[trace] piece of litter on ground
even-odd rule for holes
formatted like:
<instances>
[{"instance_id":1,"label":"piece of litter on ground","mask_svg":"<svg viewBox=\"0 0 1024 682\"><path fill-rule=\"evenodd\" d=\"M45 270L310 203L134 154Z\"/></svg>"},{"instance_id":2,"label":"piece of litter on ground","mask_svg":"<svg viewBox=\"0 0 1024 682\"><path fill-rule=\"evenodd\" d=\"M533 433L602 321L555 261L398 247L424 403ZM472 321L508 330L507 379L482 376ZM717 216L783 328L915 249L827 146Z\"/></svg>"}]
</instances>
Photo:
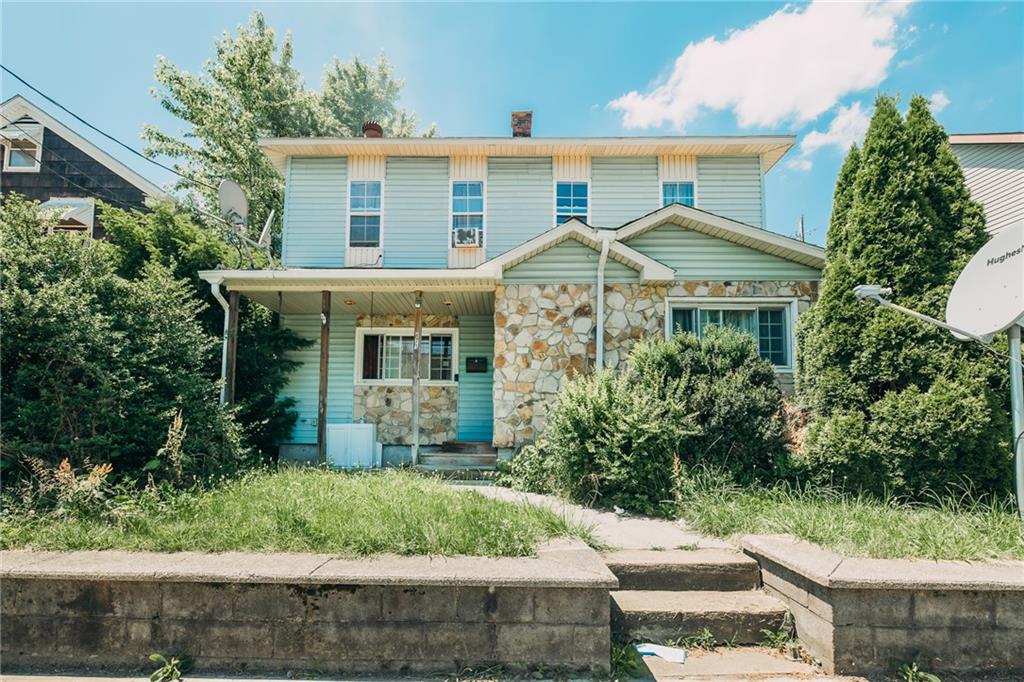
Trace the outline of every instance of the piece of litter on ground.
<instances>
[{"instance_id":1,"label":"piece of litter on ground","mask_svg":"<svg viewBox=\"0 0 1024 682\"><path fill-rule=\"evenodd\" d=\"M688 656L688 652L679 648L646 643L636 645L637 652L643 656L656 656L670 662L679 663L684 663Z\"/></svg>"}]
</instances>

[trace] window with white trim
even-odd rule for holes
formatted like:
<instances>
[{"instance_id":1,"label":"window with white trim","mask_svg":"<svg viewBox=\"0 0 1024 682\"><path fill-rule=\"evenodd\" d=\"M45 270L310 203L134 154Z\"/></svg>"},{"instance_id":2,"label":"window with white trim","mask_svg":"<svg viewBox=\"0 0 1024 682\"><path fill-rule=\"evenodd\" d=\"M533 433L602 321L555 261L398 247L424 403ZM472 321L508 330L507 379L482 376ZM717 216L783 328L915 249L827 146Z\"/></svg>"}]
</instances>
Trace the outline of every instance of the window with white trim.
<instances>
[{"instance_id":1,"label":"window with white trim","mask_svg":"<svg viewBox=\"0 0 1024 682\"><path fill-rule=\"evenodd\" d=\"M5 154L4 163L4 170L12 172L39 172L41 155L38 143L33 140L24 138L4 139Z\"/></svg>"},{"instance_id":2,"label":"window with white trim","mask_svg":"<svg viewBox=\"0 0 1024 682\"><path fill-rule=\"evenodd\" d=\"M556 182L556 224L561 224L572 218L578 218L586 223L588 219L588 182Z\"/></svg>"},{"instance_id":3,"label":"window with white trim","mask_svg":"<svg viewBox=\"0 0 1024 682\"><path fill-rule=\"evenodd\" d=\"M359 330L359 347L361 351L361 382L410 383L413 376L416 362L414 335L413 329L391 329L380 332ZM423 331L421 340L420 377L424 382L450 382L455 380L454 372L455 332Z\"/></svg>"},{"instance_id":4,"label":"window with white trim","mask_svg":"<svg viewBox=\"0 0 1024 682\"><path fill-rule=\"evenodd\" d=\"M483 181L458 181L452 183L452 247L478 247L483 245L484 215Z\"/></svg>"},{"instance_id":5,"label":"window with white trim","mask_svg":"<svg viewBox=\"0 0 1024 682\"><path fill-rule=\"evenodd\" d=\"M671 307L670 330L674 333L678 331L692 333L700 337L709 325L721 325L748 332L757 339L760 356L770 361L777 367L791 367L790 330L789 308L785 304L766 305L718 305L710 304L706 306L675 306Z\"/></svg>"},{"instance_id":6,"label":"window with white trim","mask_svg":"<svg viewBox=\"0 0 1024 682\"><path fill-rule=\"evenodd\" d=\"M695 203L694 182L664 182L662 185L662 205L665 206L675 203L693 207Z\"/></svg>"},{"instance_id":7,"label":"window with white trim","mask_svg":"<svg viewBox=\"0 0 1024 682\"><path fill-rule=\"evenodd\" d=\"M381 208L381 181L352 181L350 185L349 228L349 247L380 247Z\"/></svg>"}]
</instances>

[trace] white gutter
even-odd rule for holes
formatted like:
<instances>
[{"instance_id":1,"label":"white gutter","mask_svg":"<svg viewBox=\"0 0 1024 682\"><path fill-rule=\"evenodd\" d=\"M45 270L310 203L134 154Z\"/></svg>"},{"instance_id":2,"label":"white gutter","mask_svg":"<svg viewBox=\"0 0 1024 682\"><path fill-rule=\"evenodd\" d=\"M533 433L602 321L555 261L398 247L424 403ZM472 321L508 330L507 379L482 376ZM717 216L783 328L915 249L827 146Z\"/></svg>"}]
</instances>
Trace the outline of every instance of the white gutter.
<instances>
[{"instance_id":1,"label":"white gutter","mask_svg":"<svg viewBox=\"0 0 1024 682\"><path fill-rule=\"evenodd\" d=\"M220 404L224 405L226 398L226 383L227 355L229 324L229 312L230 308L229 304L222 294L220 288L221 280L210 281L212 295L220 304L224 311L224 317L222 349L221 378Z\"/></svg>"},{"instance_id":2,"label":"white gutter","mask_svg":"<svg viewBox=\"0 0 1024 682\"><path fill-rule=\"evenodd\" d=\"M605 299L604 292L605 268L610 248L610 241L602 236L601 250L598 264L597 273L596 330L596 368L600 370L604 369L604 303Z\"/></svg>"}]
</instances>

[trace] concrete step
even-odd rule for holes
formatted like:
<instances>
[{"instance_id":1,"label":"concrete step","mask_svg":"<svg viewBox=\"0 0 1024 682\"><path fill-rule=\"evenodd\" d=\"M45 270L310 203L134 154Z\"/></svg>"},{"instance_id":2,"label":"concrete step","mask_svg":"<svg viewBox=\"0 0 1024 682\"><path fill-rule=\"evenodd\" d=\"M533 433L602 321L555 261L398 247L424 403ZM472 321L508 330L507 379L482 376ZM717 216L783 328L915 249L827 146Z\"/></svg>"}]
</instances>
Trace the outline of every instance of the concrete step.
<instances>
[{"instance_id":1,"label":"concrete step","mask_svg":"<svg viewBox=\"0 0 1024 682\"><path fill-rule=\"evenodd\" d=\"M497 449L488 441L450 441L442 444L441 448L444 452L467 454L484 454L497 455Z\"/></svg>"},{"instance_id":2,"label":"concrete step","mask_svg":"<svg viewBox=\"0 0 1024 682\"><path fill-rule=\"evenodd\" d=\"M723 591L754 590L760 587L760 569L755 560L740 552L716 549L698 549L694 550L624 550L605 553L603 557L610 570L617 576L622 590L690 590Z\"/></svg>"},{"instance_id":3,"label":"concrete step","mask_svg":"<svg viewBox=\"0 0 1024 682\"><path fill-rule=\"evenodd\" d=\"M706 627L718 642L729 642L736 645L760 643L764 638L763 630L777 631L783 626L786 610L782 602L759 591L732 592L704 591L677 591L622 590L612 592L612 628L619 636L631 639L658 642L683 638L698 634Z\"/></svg>"},{"instance_id":4,"label":"concrete step","mask_svg":"<svg viewBox=\"0 0 1024 682\"><path fill-rule=\"evenodd\" d=\"M423 465L444 465L465 467L470 466L486 466L494 469L496 465L496 455L492 454L468 454L444 452L436 453L422 453L419 459L419 463Z\"/></svg>"},{"instance_id":5,"label":"concrete step","mask_svg":"<svg viewBox=\"0 0 1024 682\"><path fill-rule=\"evenodd\" d=\"M758 647L738 647L734 648L719 648L713 651L689 650L689 656L685 663L672 663L653 656L642 658L649 673L648 679L652 678L660 682L763 682L787 682L798 680L805 682L867 682L861 678L824 675L817 667L802 661L794 661L775 651Z\"/></svg>"}]
</instances>

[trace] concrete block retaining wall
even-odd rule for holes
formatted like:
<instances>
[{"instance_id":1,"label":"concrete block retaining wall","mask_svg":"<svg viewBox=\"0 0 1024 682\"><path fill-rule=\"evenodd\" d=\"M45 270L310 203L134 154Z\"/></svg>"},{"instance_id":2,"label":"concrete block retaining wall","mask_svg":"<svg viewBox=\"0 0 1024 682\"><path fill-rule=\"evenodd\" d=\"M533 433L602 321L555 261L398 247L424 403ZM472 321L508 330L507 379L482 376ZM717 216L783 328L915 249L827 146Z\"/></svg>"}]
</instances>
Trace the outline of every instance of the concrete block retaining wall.
<instances>
[{"instance_id":1,"label":"concrete block retaining wall","mask_svg":"<svg viewBox=\"0 0 1024 682\"><path fill-rule=\"evenodd\" d=\"M822 662L828 673L869 674L892 672L899 664L919 661L924 669L948 672L973 672L1024 673L1024 562L1007 561L976 564L948 561L848 559L810 544L783 536L744 538L743 549L760 563L765 590L785 602L793 614L798 637L807 650Z\"/></svg>"},{"instance_id":2,"label":"concrete block retaining wall","mask_svg":"<svg viewBox=\"0 0 1024 682\"><path fill-rule=\"evenodd\" d=\"M609 669L609 590L618 583L593 551L577 543L562 542L546 546L536 557L519 559L384 557L359 562L306 555L253 555L137 554L117 552L3 553L2 654L5 670L53 667L137 669L147 666L146 657L153 652L190 656L198 672L445 673L496 665L520 670L537 666L601 674Z\"/></svg>"}]
</instances>

